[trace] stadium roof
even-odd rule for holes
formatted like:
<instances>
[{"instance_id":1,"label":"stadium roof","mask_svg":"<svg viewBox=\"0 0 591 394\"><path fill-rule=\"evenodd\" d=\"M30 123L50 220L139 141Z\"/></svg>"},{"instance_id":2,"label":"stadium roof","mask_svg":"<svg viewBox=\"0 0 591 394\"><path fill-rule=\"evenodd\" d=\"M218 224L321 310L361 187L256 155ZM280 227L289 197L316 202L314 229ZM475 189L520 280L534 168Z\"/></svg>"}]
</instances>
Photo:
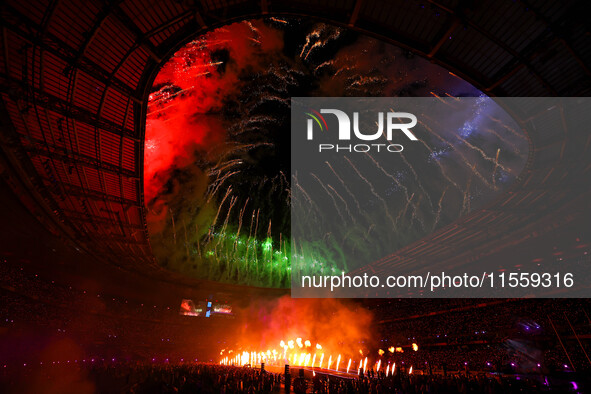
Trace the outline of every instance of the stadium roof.
<instances>
[{"instance_id":1,"label":"stadium roof","mask_svg":"<svg viewBox=\"0 0 591 394\"><path fill-rule=\"evenodd\" d=\"M160 65L185 42L208 30L240 19L279 15L315 17L368 34L409 49L436 62L492 96L585 96L591 89L591 40L585 1L406 1L402 0L228 1L149 1L139 0L117 1L6 1L1 5L2 47L0 54L0 120L2 127L3 167L11 185L24 203L54 234L64 236L79 247L125 269L176 280L189 281L158 267L150 248L143 197L143 144L147 96ZM561 107L522 122L530 139L530 158L519 180L489 207L475 212L384 261L382 265L398 259L421 259L457 255L457 250L472 251L503 242L509 231L525 234L540 224L564 220L575 211L563 207L587 207L591 175L591 135L571 135Z\"/></svg>"}]
</instances>

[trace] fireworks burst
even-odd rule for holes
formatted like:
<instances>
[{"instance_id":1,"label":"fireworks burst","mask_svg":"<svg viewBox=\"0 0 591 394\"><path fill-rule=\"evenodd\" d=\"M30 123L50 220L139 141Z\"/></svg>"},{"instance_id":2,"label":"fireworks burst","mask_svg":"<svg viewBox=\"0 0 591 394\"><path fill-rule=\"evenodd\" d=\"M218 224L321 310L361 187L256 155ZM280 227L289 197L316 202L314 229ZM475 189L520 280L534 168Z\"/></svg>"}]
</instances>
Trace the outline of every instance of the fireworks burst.
<instances>
[{"instance_id":1,"label":"fireworks burst","mask_svg":"<svg viewBox=\"0 0 591 394\"><path fill-rule=\"evenodd\" d=\"M477 206L514 179L526 157L527 142L516 126L490 111L477 89L424 60L413 57L409 52L338 27L295 19L274 17L232 24L212 31L186 45L173 56L156 77L149 100L146 124L144 183L151 244L160 265L197 278L267 287L290 287L292 270L305 266L308 274L339 274L351 268L347 254L366 264L373 256L366 245L386 255L440 227ZM458 133L442 132L438 123L426 118L419 126L423 132L420 155L399 154L386 163L368 155L362 164L348 159L322 162L311 174L290 174L290 98L298 96L384 96L430 96L447 106L460 107L459 95L475 96L480 100ZM311 226L295 229L315 236L315 242L307 243L292 236L291 208L302 212L302 220ZM336 216L340 227L321 232L313 223L327 221ZM306 352L301 362L311 364L327 362L320 353ZM319 208L324 197L331 203L329 211ZM248 360L272 357L248 352ZM319 186L324 196L319 198L310 191ZM336 352L331 363L341 363Z\"/></svg>"}]
</instances>

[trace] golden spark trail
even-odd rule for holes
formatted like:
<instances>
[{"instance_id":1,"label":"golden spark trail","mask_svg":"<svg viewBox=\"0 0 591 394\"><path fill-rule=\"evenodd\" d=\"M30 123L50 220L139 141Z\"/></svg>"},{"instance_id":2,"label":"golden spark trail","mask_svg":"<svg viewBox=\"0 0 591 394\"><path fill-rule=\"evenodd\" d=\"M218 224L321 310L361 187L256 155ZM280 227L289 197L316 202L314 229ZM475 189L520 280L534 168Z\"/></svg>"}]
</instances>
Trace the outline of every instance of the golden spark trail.
<instances>
[{"instance_id":1,"label":"golden spark trail","mask_svg":"<svg viewBox=\"0 0 591 394\"><path fill-rule=\"evenodd\" d=\"M514 135L521 139L527 140L527 136L523 133L520 133L515 130L504 123L499 119L493 117L489 115L488 118L493 121L499 124L508 131Z\"/></svg>"},{"instance_id":2,"label":"golden spark trail","mask_svg":"<svg viewBox=\"0 0 591 394\"><path fill-rule=\"evenodd\" d=\"M496 154L495 161L495 165L492 174L492 178L493 186L497 187L496 186L496 181L495 176L498 165L498 161L500 152L500 148L498 148Z\"/></svg>"},{"instance_id":3,"label":"golden spark trail","mask_svg":"<svg viewBox=\"0 0 591 394\"><path fill-rule=\"evenodd\" d=\"M251 217L250 225L249 230L249 236L247 240L247 245L245 255L246 265L246 269L248 273L249 271L249 262L248 258L252 235L252 230L254 222L255 216L254 209L253 209Z\"/></svg>"},{"instance_id":4,"label":"golden spark trail","mask_svg":"<svg viewBox=\"0 0 591 394\"><path fill-rule=\"evenodd\" d=\"M258 232L258 225L259 219L260 209L261 208L257 209L256 221L255 226L255 231L254 233L255 239ZM254 254L255 258L255 261L257 276L259 272L258 259L258 254L256 253Z\"/></svg>"},{"instance_id":5,"label":"golden spark trail","mask_svg":"<svg viewBox=\"0 0 591 394\"><path fill-rule=\"evenodd\" d=\"M230 205L223 225L220 231L220 235L224 233L225 233L228 223L230 214L234 205L235 205L238 199L238 197L236 196L232 196L230 201ZM217 257L217 248L219 244L220 244L222 240L222 236L220 236L214 246L214 252ZM229 270L230 261L229 257L226 262L227 268Z\"/></svg>"},{"instance_id":6,"label":"golden spark trail","mask_svg":"<svg viewBox=\"0 0 591 394\"><path fill-rule=\"evenodd\" d=\"M434 230L438 223L439 222L442 208L442 202L448 188L448 186L446 186L438 202L438 208L436 216L432 227L432 231Z\"/></svg>"},{"instance_id":7,"label":"golden spark trail","mask_svg":"<svg viewBox=\"0 0 591 394\"><path fill-rule=\"evenodd\" d=\"M315 72L320 68L325 66L329 66L334 64L334 60L330 60L322 63L315 68L314 71Z\"/></svg>"},{"instance_id":8,"label":"golden spark trail","mask_svg":"<svg viewBox=\"0 0 591 394\"><path fill-rule=\"evenodd\" d=\"M336 195L343 203L345 207L345 209L347 213L353 222L354 223L356 223L356 221L350 211L347 203L346 202L334 188L329 184L327 184L327 187L331 189Z\"/></svg>"},{"instance_id":9,"label":"golden spark trail","mask_svg":"<svg viewBox=\"0 0 591 394\"><path fill-rule=\"evenodd\" d=\"M415 193L413 193L410 197L405 206L400 212L397 217L396 219L397 223L399 219L404 217L406 214L408 207L415 195Z\"/></svg>"},{"instance_id":10,"label":"golden spark trail","mask_svg":"<svg viewBox=\"0 0 591 394\"><path fill-rule=\"evenodd\" d=\"M430 94L438 99L438 100L447 105L451 105L445 101L447 100L442 99L442 98L432 91L431 90Z\"/></svg>"},{"instance_id":11,"label":"golden spark trail","mask_svg":"<svg viewBox=\"0 0 591 394\"><path fill-rule=\"evenodd\" d=\"M439 168L444 178L451 183L461 192L463 192L462 191L459 185L448 176L439 160L434 159L435 162ZM434 153L432 149L422 140L418 140L429 150L430 154Z\"/></svg>"},{"instance_id":12,"label":"golden spark trail","mask_svg":"<svg viewBox=\"0 0 591 394\"><path fill-rule=\"evenodd\" d=\"M244 21L245 24L249 27L251 31L257 35L259 35L259 30L251 23L253 22L248 21Z\"/></svg>"},{"instance_id":13,"label":"golden spark trail","mask_svg":"<svg viewBox=\"0 0 591 394\"><path fill-rule=\"evenodd\" d=\"M485 131L492 134L497 137L501 141L505 144L504 145L510 146L515 154L519 154L519 151L514 143L510 140L502 136L494 130L489 128L488 127Z\"/></svg>"},{"instance_id":14,"label":"golden spark trail","mask_svg":"<svg viewBox=\"0 0 591 394\"><path fill-rule=\"evenodd\" d=\"M214 189L209 193L208 192L209 196L207 200L207 203L209 203L211 199L216 193L219 187L230 177L240 172L241 171L232 171L234 172L226 173L219 181L217 180L211 185L215 184L216 185Z\"/></svg>"},{"instance_id":15,"label":"golden spark trail","mask_svg":"<svg viewBox=\"0 0 591 394\"><path fill-rule=\"evenodd\" d=\"M222 227L221 232L224 233L227 227L229 220L230 215L234 205L235 205L238 199L238 196L232 196L230 201L230 205L225 219Z\"/></svg>"},{"instance_id":16,"label":"golden spark trail","mask_svg":"<svg viewBox=\"0 0 591 394\"><path fill-rule=\"evenodd\" d=\"M494 190L491 184L477 171L475 166L471 166L469 162L463 153L455 148L451 143L441 137L436 133L431 130L424 122L418 121L426 130L450 147L451 147L455 154L456 153L462 158L462 162L488 187Z\"/></svg>"},{"instance_id":17,"label":"golden spark trail","mask_svg":"<svg viewBox=\"0 0 591 394\"><path fill-rule=\"evenodd\" d=\"M295 186L300 189L306 199L310 204L311 205L315 205L311 198L308 194L299 183L296 177L294 175Z\"/></svg>"},{"instance_id":18,"label":"golden spark trail","mask_svg":"<svg viewBox=\"0 0 591 394\"><path fill-rule=\"evenodd\" d=\"M269 19L273 21L285 24L289 23L285 20L274 17L270 17Z\"/></svg>"},{"instance_id":19,"label":"golden spark trail","mask_svg":"<svg viewBox=\"0 0 591 394\"><path fill-rule=\"evenodd\" d=\"M229 187L220 204L218 208L218 210L214 219L211 227L214 227L217 222L218 217L221 209L226 199L230 194L232 190L232 187Z\"/></svg>"},{"instance_id":20,"label":"golden spark trail","mask_svg":"<svg viewBox=\"0 0 591 394\"><path fill-rule=\"evenodd\" d=\"M401 183L398 179L384 169L370 154L366 153L366 155L374 164L377 168L381 170L384 174L385 175L394 181L398 187L399 187L403 190L407 203L407 205L410 201L408 193L408 188Z\"/></svg>"},{"instance_id":21,"label":"golden spark trail","mask_svg":"<svg viewBox=\"0 0 591 394\"><path fill-rule=\"evenodd\" d=\"M401 151L400 156L401 158L405 163L408 167L412 173L416 181L418 186L423 192L426 197L431 209L432 213L435 214L433 210L433 205L429 195L423 186L419 179L417 174L412 166L407 160Z\"/></svg>"},{"instance_id":22,"label":"golden spark trail","mask_svg":"<svg viewBox=\"0 0 591 394\"><path fill-rule=\"evenodd\" d=\"M337 76L343 72L352 70L356 70L356 68L354 67L344 66L340 68L336 71L332 77L333 78Z\"/></svg>"},{"instance_id":23,"label":"golden spark trail","mask_svg":"<svg viewBox=\"0 0 591 394\"><path fill-rule=\"evenodd\" d=\"M457 101L461 101L459 97L457 97L453 96L446 92L445 94L449 97Z\"/></svg>"},{"instance_id":24,"label":"golden spark trail","mask_svg":"<svg viewBox=\"0 0 591 394\"><path fill-rule=\"evenodd\" d=\"M468 194L470 190L472 178L472 176L471 175L468 179L465 192L463 196L462 212L468 212L469 210L470 201L469 194ZM475 168L476 164L474 164Z\"/></svg>"},{"instance_id":25,"label":"golden spark trail","mask_svg":"<svg viewBox=\"0 0 591 394\"><path fill-rule=\"evenodd\" d=\"M494 163L507 172L512 173L512 170L505 167L496 160L486 155L486 153L480 148L473 145L466 140L458 136L457 138L464 143L469 147L474 150L475 150L486 160Z\"/></svg>"},{"instance_id":26,"label":"golden spark trail","mask_svg":"<svg viewBox=\"0 0 591 394\"><path fill-rule=\"evenodd\" d=\"M321 47L324 43L325 45L325 41L317 41L312 45L310 46L304 59L307 60L308 57L311 52L314 48Z\"/></svg>"},{"instance_id":27,"label":"golden spark trail","mask_svg":"<svg viewBox=\"0 0 591 394\"><path fill-rule=\"evenodd\" d=\"M357 76L358 79L350 83L347 87L347 88L356 87L362 87L369 84L376 83L385 82L388 80L382 77L369 77Z\"/></svg>"},{"instance_id":28,"label":"golden spark trail","mask_svg":"<svg viewBox=\"0 0 591 394\"><path fill-rule=\"evenodd\" d=\"M224 40L221 39L217 40L206 40L208 41L196 40L193 41L189 44L197 46L199 43L200 45L199 50L201 50L207 47L221 44L230 42L230 40ZM224 31L226 32L229 30L225 29L220 29L220 31Z\"/></svg>"},{"instance_id":29,"label":"golden spark trail","mask_svg":"<svg viewBox=\"0 0 591 394\"><path fill-rule=\"evenodd\" d=\"M422 200L422 196L419 196L419 198L416 205L416 209L413 209L413 211L411 215L411 224L412 224L414 220L417 220L421 226L421 227L423 231L425 230L425 226L423 220L417 217L417 211L420 205Z\"/></svg>"},{"instance_id":30,"label":"golden spark trail","mask_svg":"<svg viewBox=\"0 0 591 394\"><path fill-rule=\"evenodd\" d=\"M432 213L434 214L433 209L433 205L429 195L427 193L420 182L416 173L414 169L406 159L401 152L401 158L407 165L413 174L417 183L419 187L427 196L428 201L431 208ZM432 131L425 123L419 120L418 123L420 124L432 134L434 135L453 149L454 147L446 140L441 137L437 134ZM438 165L443 176L449 181L453 184L461 191L460 187L452 180L446 174L441 164L436 160L435 160ZM429 151L432 155L433 152L431 148L422 140L420 140L423 144ZM393 112L395 110L389 109Z\"/></svg>"},{"instance_id":31,"label":"golden spark trail","mask_svg":"<svg viewBox=\"0 0 591 394\"><path fill-rule=\"evenodd\" d=\"M309 33L306 37L306 41L299 56L302 57L303 55L303 54L310 43L311 42L311 38L314 37L319 38L320 36L320 32L317 30L312 31L314 32Z\"/></svg>"},{"instance_id":32,"label":"golden spark trail","mask_svg":"<svg viewBox=\"0 0 591 394\"><path fill-rule=\"evenodd\" d=\"M330 192L324 185L320 179L313 173L310 173L311 176L315 178L322 187L326 193L330 196L337 211L344 224L346 224L346 221L340 210L334 197Z\"/></svg>"},{"instance_id":33,"label":"golden spark trail","mask_svg":"<svg viewBox=\"0 0 591 394\"><path fill-rule=\"evenodd\" d=\"M385 201L376 193L374 188L373 186L359 171L347 157L345 155L345 159L350 165L361 179L365 181L370 188L371 193L379 199L382 203L384 207L386 215L391 221L394 226L396 226L396 222L395 221L392 217L390 213L387 205Z\"/></svg>"},{"instance_id":34,"label":"golden spark trail","mask_svg":"<svg viewBox=\"0 0 591 394\"><path fill-rule=\"evenodd\" d=\"M195 85L187 88L179 90L179 91L172 94L166 93L159 93L162 91L160 90L149 95L152 97L156 95L161 96L157 98L149 100L149 104L150 106L162 101L171 99L182 93L189 91L195 88ZM150 116L153 113L161 112L163 110L172 106L173 105L169 105L160 109L156 111L148 112L146 116ZM172 85L167 85L164 87L168 87ZM202 74L196 75L197 76L204 75ZM203 66L208 66L206 65L200 65Z\"/></svg>"},{"instance_id":35,"label":"golden spark trail","mask_svg":"<svg viewBox=\"0 0 591 394\"><path fill-rule=\"evenodd\" d=\"M335 39L339 37L341 33L341 29L337 29L331 33L326 39L323 40L319 37L323 30L315 30L306 36L306 42L301 51L300 56L301 58L303 55L307 48L308 49L304 59L307 59L313 49L315 48L324 46L329 40ZM317 38L320 40L316 42L310 46L311 38Z\"/></svg>"},{"instance_id":36,"label":"golden spark trail","mask_svg":"<svg viewBox=\"0 0 591 394\"><path fill-rule=\"evenodd\" d=\"M238 228L236 234L236 238L234 244L234 250L236 250L238 244L238 240L243 221L243 216L246 209L246 207L249 201L249 197L248 197L243 207L240 211L239 217L239 221Z\"/></svg>"},{"instance_id":37,"label":"golden spark trail","mask_svg":"<svg viewBox=\"0 0 591 394\"><path fill-rule=\"evenodd\" d=\"M349 189L343 180L336 172L332 166L328 161L324 161L335 175L345 189L352 198L354 201L357 207L359 212L361 212L361 208L359 203L352 192Z\"/></svg>"},{"instance_id":38,"label":"golden spark trail","mask_svg":"<svg viewBox=\"0 0 591 394\"><path fill-rule=\"evenodd\" d=\"M235 159L224 162L219 162L214 166L208 169L208 176L212 176L215 174L219 174L225 170L235 166L243 163L244 162L240 159Z\"/></svg>"}]
</instances>

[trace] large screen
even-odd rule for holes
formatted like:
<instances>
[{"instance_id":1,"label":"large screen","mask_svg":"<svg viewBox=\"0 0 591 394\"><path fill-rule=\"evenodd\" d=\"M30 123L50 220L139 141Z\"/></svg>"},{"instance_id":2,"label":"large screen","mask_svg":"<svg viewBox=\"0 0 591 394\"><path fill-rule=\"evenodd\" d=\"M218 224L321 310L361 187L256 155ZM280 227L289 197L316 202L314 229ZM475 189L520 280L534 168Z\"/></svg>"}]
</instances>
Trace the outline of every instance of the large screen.
<instances>
[{"instance_id":1,"label":"large screen","mask_svg":"<svg viewBox=\"0 0 591 394\"><path fill-rule=\"evenodd\" d=\"M190 299L182 299L180 307L180 314L186 316L193 316L210 317L218 315L221 316L233 316L232 306L228 304L209 301L210 300L201 301L197 302L197 303Z\"/></svg>"}]
</instances>

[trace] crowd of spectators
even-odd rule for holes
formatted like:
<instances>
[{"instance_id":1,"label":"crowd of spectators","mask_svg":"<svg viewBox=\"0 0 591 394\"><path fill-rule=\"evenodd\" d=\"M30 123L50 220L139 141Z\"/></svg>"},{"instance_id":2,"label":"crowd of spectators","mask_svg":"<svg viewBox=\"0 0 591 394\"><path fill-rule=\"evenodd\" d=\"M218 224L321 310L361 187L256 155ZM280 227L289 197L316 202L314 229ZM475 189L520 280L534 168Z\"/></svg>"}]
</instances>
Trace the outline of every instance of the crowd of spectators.
<instances>
[{"instance_id":1,"label":"crowd of spectators","mask_svg":"<svg viewBox=\"0 0 591 394\"><path fill-rule=\"evenodd\" d=\"M516 379L515 377L489 374L468 375L462 374L446 375L428 375L399 373L388 377L383 374L373 378L363 377L356 379L346 379L324 378L319 375L313 378L311 391L315 393L361 393L365 394L376 393L476 393L512 393L535 392L545 392L551 389L538 379L522 378Z\"/></svg>"},{"instance_id":2,"label":"crowd of spectators","mask_svg":"<svg viewBox=\"0 0 591 394\"><path fill-rule=\"evenodd\" d=\"M428 391L435 387L448 387L450 391L468 390L483 385L491 392L518 387L525 382L490 380L490 373L547 375L591 369L586 339L591 333L588 300L461 300L382 300L370 303L359 302L356 307L371 309L374 315L377 344L371 344L367 351L377 354L379 348L383 351L383 365L396 363L401 368L415 367L416 374L398 379L335 380L321 382L326 391L333 384L332 392L377 392L390 390L406 392L410 384L418 392ZM186 360L197 361L200 350L207 347L224 348L224 343L215 343L212 334L220 330L211 319L201 319L197 335L194 319L179 316L178 306L146 303L139 300L106 294L56 282L14 264L0 264L0 346L8 350L0 356L0 367L5 377L16 370L25 371L33 364L38 366L58 363L111 362L111 367L89 368L90 376L105 374L108 378L99 381L110 382L114 375L122 373L123 360L136 363L129 376L141 376L146 370L163 375L174 374L174 379L165 381L177 388L179 383L186 387L207 383L227 392L250 392L256 383L251 378L254 370L207 366L200 364L171 364ZM55 341L66 338L78 344L78 351L68 354L39 356L35 350ZM134 382L136 390L164 383L150 380ZM34 342L25 333L34 330ZM418 343L418 351L412 350L411 343ZM271 386L277 388L276 376ZM404 350L390 352L391 347ZM126 384L134 381L125 376Z\"/></svg>"},{"instance_id":3,"label":"crowd of spectators","mask_svg":"<svg viewBox=\"0 0 591 394\"><path fill-rule=\"evenodd\" d=\"M23 392L40 387L46 388L43 392L58 393L65 381L77 394L96 393L118 393L141 394L164 393L221 393L225 394L284 393L291 392L295 394L314 393L328 394L435 393L492 393L581 392L585 384L582 380L578 382L558 381L551 383L543 376L529 375L507 375L488 373L470 373L440 374L412 373L409 369L401 368L387 377L383 371L376 374L372 372L356 376L337 376L319 372L312 376L309 370L304 374L292 369L291 373L298 374L287 379L285 375L247 366L227 366L191 362L177 363L98 363L83 366L64 366L45 370L43 374L21 373L18 380L12 375L10 380L0 374L0 392Z\"/></svg>"},{"instance_id":4,"label":"crowd of spectators","mask_svg":"<svg viewBox=\"0 0 591 394\"><path fill-rule=\"evenodd\" d=\"M456 370L467 366L472 369L489 370L568 371L591 368L591 363L588 358L589 350L584 339L590 333L591 325L587 311L590 305L589 300L578 299L494 300L458 300L451 300L410 300L385 300L374 306L374 315L385 317L379 321L380 345L384 350L390 347L402 347L404 353L396 353L389 358L417 365L427 364L442 370L444 363L448 369ZM412 352L411 343L420 344L421 352Z\"/></svg>"}]
</instances>

